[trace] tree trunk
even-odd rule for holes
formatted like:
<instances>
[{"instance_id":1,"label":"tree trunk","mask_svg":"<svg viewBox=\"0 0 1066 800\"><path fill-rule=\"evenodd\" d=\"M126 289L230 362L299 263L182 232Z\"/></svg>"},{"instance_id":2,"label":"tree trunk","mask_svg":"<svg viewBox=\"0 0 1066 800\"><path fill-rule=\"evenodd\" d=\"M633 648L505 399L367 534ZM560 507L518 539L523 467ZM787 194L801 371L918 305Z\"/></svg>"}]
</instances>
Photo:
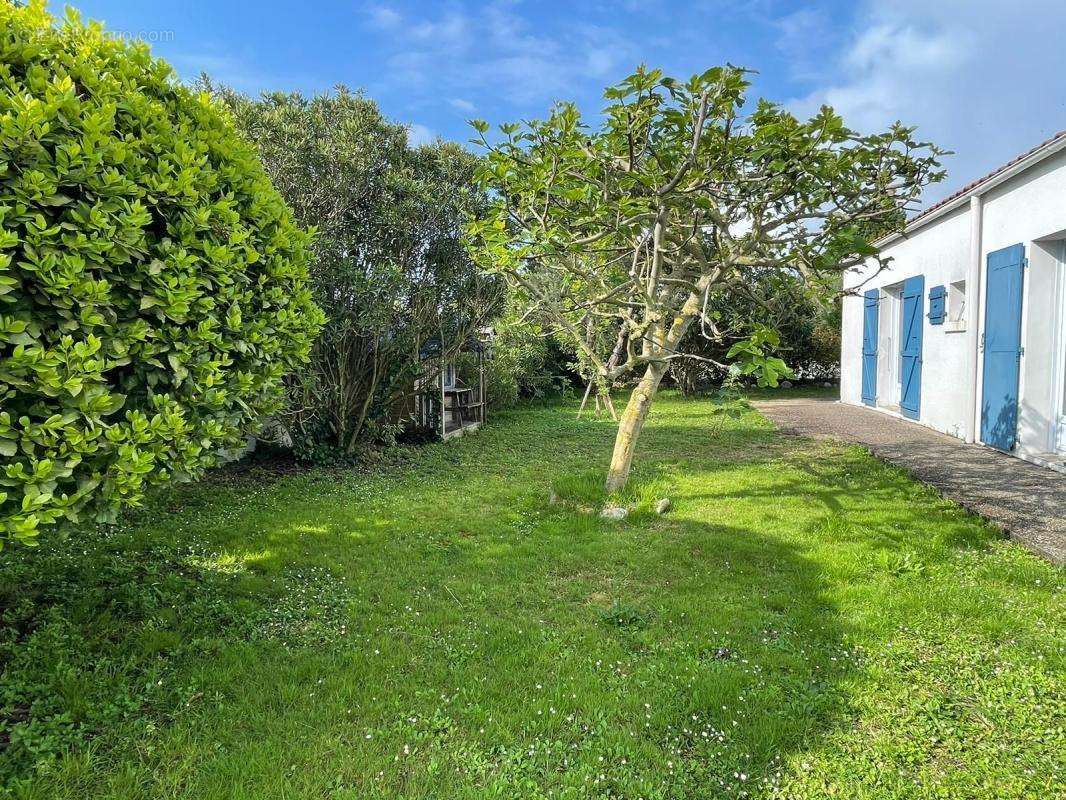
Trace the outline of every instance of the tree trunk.
<instances>
[{"instance_id":1,"label":"tree trunk","mask_svg":"<svg viewBox=\"0 0 1066 800\"><path fill-rule=\"evenodd\" d=\"M607 493L614 493L623 489L628 480L636 444L648 415L654 397L667 368L666 363L652 363L647 366L644 376L633 391L619 422L615 445L606 484Z\"/></svg>"}]
</instances>

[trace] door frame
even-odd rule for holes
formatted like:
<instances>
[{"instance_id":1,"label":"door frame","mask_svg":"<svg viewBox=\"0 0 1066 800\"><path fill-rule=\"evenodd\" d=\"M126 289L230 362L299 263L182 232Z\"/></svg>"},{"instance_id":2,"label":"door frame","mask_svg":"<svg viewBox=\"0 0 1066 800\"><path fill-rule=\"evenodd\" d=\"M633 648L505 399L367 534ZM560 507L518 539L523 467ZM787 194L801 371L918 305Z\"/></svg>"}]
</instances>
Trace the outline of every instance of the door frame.
<instances>
[{"instance_id":1,"label":"door frame","mask_svg":"<svg viewBox=\"0 0 1066 800\"><path fill-rule=\"evenodd\" d=\"M1066 455L1066 238L1058 242L1059 247L1056 256L1056 288L1057 298L1055 323L1051 326L1056 338L1052 348L1053 356L1053 379L1052 383L1054 395L1052 406L1053 415L1050 448L1052 452Z\"/></svg>"},{"instance_id":2,"label":"door frame","mask_svg":"<svg viewBox=\"0 0 1066 800\"><path fill-rule=\"evenodd\" d=\"M899 282L881 287L881 295L879 339L879 355L884 354L884 369L878 368L885 378L885 388L878 400L878 407L884 408L895 413L900 413L900 400L902 391L901 348L902 326L902 304L901 299L903 283Z\"/></svg>"}]
</instances>

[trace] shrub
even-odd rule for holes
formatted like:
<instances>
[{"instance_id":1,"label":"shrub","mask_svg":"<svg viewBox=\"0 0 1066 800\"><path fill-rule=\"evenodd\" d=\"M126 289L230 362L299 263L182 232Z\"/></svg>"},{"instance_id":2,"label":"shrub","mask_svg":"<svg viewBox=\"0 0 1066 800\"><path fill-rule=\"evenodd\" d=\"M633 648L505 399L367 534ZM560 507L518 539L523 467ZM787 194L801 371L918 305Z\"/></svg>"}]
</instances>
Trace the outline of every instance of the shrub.
<instances>
[{"instance_id":1,"label":"shrub","mask_svg":"<svg viewBox=\"0 0 1066 800\"><path fill-rule=\"evenodd\" d=\"M486 362L487 395L490 407L503 408L515 405L520 399L544 397L553 392L565 392L579 379L573 368L574 354L566 352L560 341L538 325L519 322L513 311L510 316L496 323L491 359Z\"/></svg>"},{"instance_id":2,"label":"shrub","mask_svg":"<svg viewBox=\"0 0 1066 800\"><path fill-rule=\"evenodd\" d=\"M0 1L0 457L0 537L32 543L42 526L85 519L110 520L121 505L138 503L148 485L196 475L222 458L282 399L284 375L304 360L323 317L306 288L308 234L298 228L254 155L210 99L179 84L171 68L139 44L111 38L97 25L83 25L72 12L57 26L38 0L23 8Z\"/></svg>"},{"instance_id":3,"label":"shrub","mask_svg":"<svg viewBox=\"0 0 1066 800\"><path fill-rule=\"evenodd\" d=\"M288 431L298 457L318 463L338 463L360 458L368 446L390 442L408 410L420 369L419 352L431 338L444 342L445 358L453 357L461 344L501 311L504 282L481 272L468 257L459 239L465 219L479 214L487 199L474 185L476 157L455 144L441 142L412 149L408 144L406 128L387 119L373 100L340 86L333 94L312 97L277 93L251 99L227 88L207 86L231 109L238 124L258 146L263 163L300 223L317 226L311 269L312 290L330 319L314 347L310 365L292 385Z\"/></svg>"},{"instance_id":4,"label":"shrub","mask_svg":"<svg viewBox=\"0 0 1066 800\"><path fill-rule=\"evenodd\" d=\"M762 327L769 327L778 334L779 341L767 351L783 359L798 380L832 380L839 374L839 302L832 299L833 289L825 286L809 286L797 275L783 274L776 270L754 270L743 275L728 289L710 298L707 309L712 324L696 324L689 329L683 342L683 352L698 355L699 359L677 359L671 364L670 377L683 394L696 394L724 381L729 375L730 349Z\"/></svg>"}]
</instances>

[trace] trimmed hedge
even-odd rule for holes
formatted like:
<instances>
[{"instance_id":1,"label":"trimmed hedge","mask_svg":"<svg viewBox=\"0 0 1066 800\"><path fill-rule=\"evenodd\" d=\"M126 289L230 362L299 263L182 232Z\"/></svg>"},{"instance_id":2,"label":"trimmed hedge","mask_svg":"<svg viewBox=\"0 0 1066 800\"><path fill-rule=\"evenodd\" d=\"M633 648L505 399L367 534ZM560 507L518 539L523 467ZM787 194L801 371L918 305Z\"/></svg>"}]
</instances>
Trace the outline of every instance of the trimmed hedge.
<instances>
[{"instance_id":1,"label":"trimmed hedge","mask_svg":"<svg viewBox=\"0 0 1066 800\"><path fill-rule=\"evenodd\" d=\"M99 25L83 25L72 12L58 26L39 0L22 9L0 0L0 465L0 538L32 543L42 526L82 520L110 521L120 506L137 503L148 485L197 475L217 462L282 401L284 376L304 362L323 319L307 288L309 234L297 227L248 144L236 134L229 117L205 97L180 84L168 64L152 57L145 45L108 37Z\"/></svg>"}]
</instances>

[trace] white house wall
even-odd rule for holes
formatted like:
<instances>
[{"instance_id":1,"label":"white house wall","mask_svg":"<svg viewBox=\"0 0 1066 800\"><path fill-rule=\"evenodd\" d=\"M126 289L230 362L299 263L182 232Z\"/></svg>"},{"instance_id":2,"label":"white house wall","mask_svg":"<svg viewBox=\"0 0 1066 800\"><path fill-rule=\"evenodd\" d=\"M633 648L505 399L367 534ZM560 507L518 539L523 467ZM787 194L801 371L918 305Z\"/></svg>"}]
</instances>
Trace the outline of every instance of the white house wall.
<instances>
[{"instance_id":1,"label":"white house wall","mask_svg":"<svg viewBox=\"0 0 1066 800\"><path fill-rule=\"evenodd\" d=\"M1026 271L1025 307L1023 311L1023 341L1024 353L1021 363L1018 430L1018 447L1024 452L1035 454L1053 451L1054 418L1056 407L1055 389L1057 373L1054 368L1058 289L1056 274L1059 268L1062 243L1058 241L1033 243L1031 250L1027 247L1029 267Z\"/></svg>"},{"instance_id":2,"label":"white house wall","mask_svg":"<svg viewBox=\"0 0 1066 800\"><path fill-rule=\"evenodd\" d=\"M966 379L969 368L968 352L965 332L948 332L946 325L930 325L928 318L928 292L932 287L966 279L969 260L970 217L968 207L963 207L909 238L895 241L882 252L893 259L889 268L868 279L874 265L846 277L845 288L859 287L857 296L847 295L843 302L841 397L845 402L861 404L861 368L863 299L862 292L895 285L912 276L925 275L925 296L923 300L923 340L922 389L919 421L938 430L960 437L964 436L968 397L958 381ZM898 359L899 336L880 329L878 355L878 406L894 409L900 400L896 385L884 386L882 366L892 359Z\"/></svg>"},{"instance_id":3,"label":"white house wall","mask_svg":"<svg viewBox=\"0 0 1066 800\"><path fill-rule=\"evenodd\" d=\"M1066 153L1060 153L1043 161L989 192L984 199L982 251L982 266L990 252L1018 243L1024 243L1029 263L1024 275L1023 299L1023 343L1019 395L1018 450L1030 453L1042 453L1051 450L1056 401L1054 389L1055 362L1059 355L1056 340L1058 293L1057 275L1060 269L1060 244L1057 240L1066 230Z\"/></svg>"},{"instance_id":4,"label":"white house wall","mask_svg":"<svg viewBox=\"0 0 1066 800\"><path fill-rule=\"evenodd\" d=\"M1030 265L1024 272L1022 323L1024 352L1019 383L1018 451L1036 454L1052 450L1055 419L1059 409L1060 376L1066 365L1056 364L1063 357L1056 335L1060 321L1062 237L1066 236L1066 151L1051 156L982 195L981 228L981 293L988 253L1021 242ZM970 263L971 207L965 204L886 245L881 253L892 258L891 268L865 281L872 271L870 266L845 277L845 288L854 288L858 294L845 297L843 308L841 400L861 405L863 290L889 287L917 274L925 276L925 297L923 301L923 350L920 423L962 439L974 407L969 392L973 359L970 339L965 332L951 330L950 324L932 325L928 318L930 288L967 279ZM878 407L892 407L896 386L883 386L882 360L899 356L878 348ZM983 333L984 296L980 298L978 337ZM967 303L974 303L975 287L966 285ZM978 357L977 385L980 392L981 361ZM879 340L884 343L887 337L880 331Z\"/></svg>"}]
</instances>

